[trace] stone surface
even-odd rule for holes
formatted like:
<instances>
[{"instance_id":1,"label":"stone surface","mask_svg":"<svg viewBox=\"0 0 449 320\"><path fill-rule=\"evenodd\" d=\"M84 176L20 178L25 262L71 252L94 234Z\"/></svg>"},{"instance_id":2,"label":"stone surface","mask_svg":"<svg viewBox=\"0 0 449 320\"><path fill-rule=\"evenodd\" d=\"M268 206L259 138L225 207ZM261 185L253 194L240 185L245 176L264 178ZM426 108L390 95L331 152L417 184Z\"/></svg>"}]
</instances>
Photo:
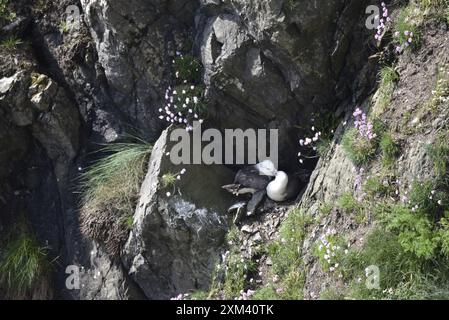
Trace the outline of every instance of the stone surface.
<instances>
[{"instance_id":1,"label":"stone surface","mask_svg":"<svg viewBox=\"0 0 449 320\"><path fill-rule=\"evenodd\" d=\"M150 159L148 173L142 186L140 198L134 218L134 225L124 251L124 262L132 279L138 284L148 298L157 299L173 297L181 293L197 289L205 289L210 285L211 275L219 256L219 251L228 228L228 219L226 210L232 200L220 186L234 179L232 172L223 166L211 166L195 165L186 167L187 171L175 185L165 189L161 185L161 177L168 172L174 173L182 171L182 167L174 167L166 155L170 145L167 140L169 132L165 130L155 145ZM167 192L172 193L168 198Z\"/></svg>"}]
</instances>

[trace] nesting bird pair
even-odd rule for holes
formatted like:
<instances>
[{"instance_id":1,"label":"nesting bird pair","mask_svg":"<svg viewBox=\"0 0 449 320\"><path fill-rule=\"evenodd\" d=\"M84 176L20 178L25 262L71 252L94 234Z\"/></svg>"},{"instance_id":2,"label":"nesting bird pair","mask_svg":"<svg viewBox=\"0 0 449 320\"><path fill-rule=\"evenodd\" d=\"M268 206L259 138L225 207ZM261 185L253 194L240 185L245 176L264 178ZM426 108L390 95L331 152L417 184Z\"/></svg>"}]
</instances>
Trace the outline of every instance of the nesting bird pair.
<instances>
[{"instance_id":1,"label":"nesting bird pair","mask_svg":"<svg viewBox=\"0 0 449 320\"><path fill-rule=\"evenodd\" d=\"M235 224L243 217L243 210L246 206L248 216L254 215L259 205L266 195L272 200L276 202L281 202L289 200L295 197L299 192L299 180L289 176L283 171L278 171L272 161L266 160L254 165L245 167L238 171L235 177L233 184L223 186L224 189L237 196L246 195L252 195L249 201L242 201L235 204L229 208L229 212L238 211L234 220Z\"/></svg>"}]
</instances>

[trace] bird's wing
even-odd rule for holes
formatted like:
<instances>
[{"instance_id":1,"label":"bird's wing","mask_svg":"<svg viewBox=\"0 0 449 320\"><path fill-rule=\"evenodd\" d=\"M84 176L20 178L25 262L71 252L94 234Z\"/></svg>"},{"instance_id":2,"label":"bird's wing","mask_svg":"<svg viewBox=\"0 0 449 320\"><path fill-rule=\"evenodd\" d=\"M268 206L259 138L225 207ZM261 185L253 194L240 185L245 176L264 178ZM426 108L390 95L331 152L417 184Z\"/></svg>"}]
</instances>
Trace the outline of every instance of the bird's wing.
<instances>
[{"instance_id":1,"label":"bird's wing","mask_svg":"<svg viewBox=\"0 0 449 320\"><path fill-rule=\"evenodd\" d=\"M247 215L250 216L256 213L256 211L259 205L264 198L266 194L266 192L265 188L254 193L252 198L250 200L247 205Z\"/></svg>"},{"instance_id":2,"label":"bird's wing","mask_svg":"<svg viewBox=\"0 0 449 320\"><path fill-rule=\"evenodd\" d=\"M265 189L268 184L273 178L263 175L261 175L257 169L253 166L247 167L238 171L235 177L234 183L242 185L242 186L258 190Z\"/></svg>"}]
</instances>

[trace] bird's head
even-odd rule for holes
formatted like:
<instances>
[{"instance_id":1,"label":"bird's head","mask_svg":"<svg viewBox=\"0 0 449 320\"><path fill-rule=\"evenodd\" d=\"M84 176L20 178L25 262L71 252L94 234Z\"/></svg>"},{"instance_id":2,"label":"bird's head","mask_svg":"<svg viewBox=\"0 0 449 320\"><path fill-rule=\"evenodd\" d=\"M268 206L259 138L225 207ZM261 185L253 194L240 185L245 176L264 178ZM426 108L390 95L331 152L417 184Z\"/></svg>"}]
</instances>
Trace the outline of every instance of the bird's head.
<instances>
[{"instance_id":1,"label":"bird's head","mask_svg":"<svg viewBox=\"0 0 449 320\"><path fill-rule=\"evenodd\" d=\"M278 172L278 171L274 164L271 160L264 160L256 165L257 168L260 174L262 175L274 177Z\"/></svg>"}]
</instances>

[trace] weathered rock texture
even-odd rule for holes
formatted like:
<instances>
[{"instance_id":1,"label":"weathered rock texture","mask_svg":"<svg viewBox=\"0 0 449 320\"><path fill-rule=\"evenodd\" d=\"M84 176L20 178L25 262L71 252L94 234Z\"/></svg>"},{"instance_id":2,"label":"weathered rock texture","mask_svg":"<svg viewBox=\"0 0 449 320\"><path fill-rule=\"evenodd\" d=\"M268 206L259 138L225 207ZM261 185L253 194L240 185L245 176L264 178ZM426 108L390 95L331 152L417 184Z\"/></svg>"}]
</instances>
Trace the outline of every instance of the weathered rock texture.
<instances>
[{"instance_id":1,"label":"weathered rock texture","mask_svg":"<svg viewBox=\"0 0 449 320\"><path fill-rule=\"evenodd\" d=\"M173 76L172 61L177 51L194 54L204 65L204 80L209 104L207 125L219 128L280 128L281 167L295 167L298 132L295 126L304 127L313 112L332 110L366 93L371 77L359 84L357 93L353 92L353 80L365 63L363 13L366 1L200 0L128 0L34 1L22 0L11 3L11 9L17 13L17 19L1 27L1 37L16 36L26 40L17 50L1 49L0 91L0 229L6 232L14 213L22 212L29 218L41 241L51 247L52 257L59 257L56 277L57 297L83 299L142 298L141 291L128 289L137 285L147 298L166 298L178 293L208 286L214 262L226 231L225 207L230 203L223 194L213 191L222 182L229 183L229 171L224 168L187 168L187 174L179 184L182 195L173 195L168 199L156 188L161 174L166 168L166 160L162 161L165 135L160 139L154 153L136 212L134 227L126 248L123 268L120 261L112 261L89 240L79 236L77 201L71 184L87 163L87 153L99 147L91 142L109 142L117 140L123 133L134 133L156 142L163 128L156 115L164 100L164 93ZM71 264L85 267L87 271L82 291L66 291L64 267ZM66 24L66 7L74 4L80 8L80 28L72 28ZM91 251L99 258L100 264L93 263Z\"/></svg>"},{"instance_id":2,"label":"weathered rock texture","mask_svg":"<svg viewBox=\"0 0 449 320\"><path fill-rule=\"evenodd\" d=\"M401 77L392 96L392 100L386 111L374 108L372 112L378 114L396 140L400 142L401 153L392 170L402 189L411 185L413 181L420 181L434 177L433 165L425 146L433 143L438 135L448 125L448 102L440 106L441 113L436 115L426 108L437 79L438 69L447 64L449 60L447 55L448 43L447 27L432 27L424 35L425 43L419 51L413 54L413 61L408 54L400 57L397 69ZM316 218L320 215L319 209L322 204L334 204L341 195L348 192L361 196L363 190L357 190L354 184L357 173L354 166L341 146L341 138L345 131L352 126L353 119L349 116L345 120L346 126L341 124L328 155L320 159L301 202L306 214ZM313 254L314 244L329 228L346 237L350 246L360 247L368 230L373 226L374 220L370 217L362 223L352 214L334 209L329 216L322 219L309 230L304 246L306 266L306 275L304 291L304 299L319 299L321 295L329 289L339 292L344 288L345 284L329 271L324 271ZM382 171L380 161L376 160L364 168L363 181ZM359 101L361 105L376 105L377 93L364 101ZM348 116L357 105L348 105ZM421 89L419 93L416 89L418 85ZM410 113L414 116L405 116Z\"/></svg>"},{"instance_id":3,"label":"weathered rock texture","mask_svg":"<svg viewBox=\"0 0 449 320\"><path fill-rule=\"evenodd\" d=\"M165 130L155 145L150 159L148 173L142 186L140 198L135 215L133 229L125 247L124 260L131 277L142 289L148 298L157 299L169 298L191 290L208 288L214 268L219 259L219 251L224 241L224 237L228 229L227 208L232 199L220 187L233 179L232 171L223 166L215 165L211 166L195 165L188 166L185 174L181 174L182 166L173 167L167 154L173 144L169 140L169 131ZM164 174L179 174L181 178L172 186L164 187L161 181Z\"/></svg>"}]
</instances>

